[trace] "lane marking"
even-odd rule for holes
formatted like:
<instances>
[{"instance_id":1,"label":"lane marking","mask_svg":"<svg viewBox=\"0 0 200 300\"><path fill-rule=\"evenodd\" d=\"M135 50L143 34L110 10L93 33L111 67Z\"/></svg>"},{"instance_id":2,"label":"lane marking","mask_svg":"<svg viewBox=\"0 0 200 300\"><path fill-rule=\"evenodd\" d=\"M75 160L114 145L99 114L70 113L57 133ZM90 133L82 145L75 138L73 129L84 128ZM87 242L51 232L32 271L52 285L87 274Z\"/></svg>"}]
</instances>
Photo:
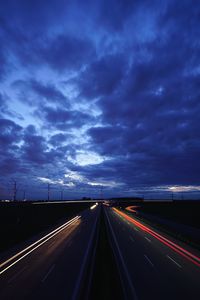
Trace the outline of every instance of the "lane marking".
<instances>
[{"instance_id":1,"label":"lane marking","mask_svg":"<svg viewBox=\"0 0 200 300\"><path fill-rule=\"evenodd\" d=\"M136 241L132 238L133 237L129 235L130 240L133 242L134 242Z\"/></svg>"},{"instance_id":2,"label":"lane marking","mask_svg":"<svg viewBox=\"0 0 200 300\"><path fill-rule=\"evenodd\" d=\"M133 227L135 231L139 232L137 231L140 231L135 227Z\"/></svg>"},{"instance_id":3,"label":"lane marking","mask_svg":"<svg viewBox=\"0 0 200 300\"><path fill-rule=\"evenodd\" d=\"M14 256L12 257L1 265L0 266L0 267L4 265L20 255L20 254L24 253L27 249L30 249L32 245L39 244L33 248L22 256L9 265L1 271L0 272L1 275L3 273L10 268L18 262L24 258L38 248L60 232L69 226L77 221L80 217L81 216L78 216L67 222L65 226L62 226L58 227L61 229L58 230L55 230L50 233L54 233L50 235L51 234L49 234L45 236L45 237L34 243ZM49 237L44 240L44 238L47 237L48 235ZM42 242L38 244L39 241L40 241L43 240Z\"/></svg>"},{"instance_id":4,"label":"lane marking","mask_svg":"<svg viewBox=\"0 0 200 300\"><path fill-rule=\"evenodd\" d=\"M47 237L55 232L61 228L65 226L69 223L70 223L75 219L79 218L79 216L77 216L72 219L68 221L54 230L49 233L40 239L30 245L10 258L4 262L0 264L0 268L2 267L9 262L15 258L16 258L20 255L22 254L29 249Z\"/></svg>"},{"instance_id":5,"label":"lane marking","mask_svg":"<svg viewBox=\"0 0 200 300\"><path fill-rule=\"evenodd\" d=\"M144 255L144 256L151 266L154 267L154 265L151 261L147 255Z\"/></svg>"},{"instance_id":6,"label":"lane marking","mask_svg":"<svg viewBox=\"0 0 200 300\"><path fill-rule=\"evenodd\" d=\"M10 283L14 280L26 269L27 269L27 266L26 266L20 270L13 276L8 280L8 283Z\"/></svg>"},{"instance_id":7,"label":"lane marking","mask_svg":"<svg viewBox=\"0 0 200 300\"><path fill-rule=\"evenodd\" d=\"M170 260L180 268L181 268L183 267L172 258L168 255L166 255Z\"/></svg>"},{"instance_id":8,"label":"lane marking","mask_svg":"<svg viewBox=\"0 0 200 300\"><path fill-rule=\"evenodd\" d=\"M56 264L52 265L44 277L41 281L44 282L45 282L45 281L50 274L53 270L55 266L55 265Z\"/></svg>"},{"instance_id":9,"label":"lane marking","mask_svg":"<svg viewBox=\"0 0 200 300\"><path fill-rule=\"evenodd\" d=\"M83 258L81 268L80 266L80 271L78 277L76 281L76 284L71 299L74 300L78 299L78 294L80 290L80 287L83 276L87 261L90 249L91 249L93 240L95 235L96 227L97 229L97 223L99 218L99 214L101 214L98 212L95 220L95 224L94 224L90 238Z\"/></svg>"},{"instance_id":10,"label":"lane marking","mask_svg":"<svg viewBox=\"0 0 200 300\"><path fill-rule=\"evenodd\" d=\"M105 210L106 215L108 223L110 228L111 234L113 238L115 245L116 248L120 259L121 260L121 264L123 267L124 274L126 275L127 281L128 282L131 293L131 299L139 300L137 295L136 290L132 282L132 280L130 276L125 262L119 246L117 240L117 239L110 221L108 214L109 213ZM127 295L127 292L124 288L124 291ZM120 274L121 279L122 281L122 277ZM116 255L114 251L115 256L116 258ZM127 297L126 297L127 299L129 298ZM119 264L118 267L119 269Z\"/></svg>"},{"instance_id":11,"label":"lane marking","mask_svg":"<svg viewBox=\"0 0 200 300\"><path fill-rule=\"evenodd\" d=\"M166 238L155 231L148 227L131 217L119 210L115 208L113 208L114 211L125 218L125 219L130 221L130 222L136 226L138 226L140 229L149 234L158 240L162 243L170 248L174 251L182 256L197 266L200 267L200 257L198 257L187 250L183 248L177 244Z\"/></svg>"},{"instance_id":12,"label":"lane marking","mask_svg":"<svg viewBox=\"0 0 200 300\"><path fill-rule=\"evenodd\" d=\"M152 242L149 238L145 237L146 240L151 243Z\"/></svg>"}]
</instances>

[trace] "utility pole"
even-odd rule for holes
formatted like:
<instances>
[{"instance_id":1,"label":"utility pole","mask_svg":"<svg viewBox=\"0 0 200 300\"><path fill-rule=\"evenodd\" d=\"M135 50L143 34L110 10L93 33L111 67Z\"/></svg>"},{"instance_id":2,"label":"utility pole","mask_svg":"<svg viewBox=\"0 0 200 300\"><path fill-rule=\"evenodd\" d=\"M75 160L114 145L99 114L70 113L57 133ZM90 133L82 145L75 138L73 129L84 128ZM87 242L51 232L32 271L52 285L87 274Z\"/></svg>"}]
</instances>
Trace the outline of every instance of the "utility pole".
<instances>
[{"instance_id":1,"label":"utility pole","mask_svg":"<svg viewBox=\"0 0 200 300\"><path fill-rule=\"evenodd\" d=\"M62 202L63 198L63 190L61 188L60 195L60 199Z\"/></svg>"},{"instance_id":2,"label":"utility pole","mask_svg":"<svg viewBox=\"0 0 200 300\"><path fill-rule=\"evenodd\" d=\"M16 201L17 187L17 185L16 180L13 180L13 201Z\"/></svg>"},{"instance_id":3,"label":"utility pole","mask_svg":"<svg viewBox=\"0 0 200 300\"><path fill-rule=\"evenodd\" d=\"M47 198L48 202L50 199L50 184L48 182L48 187Z\"/></svg>"},{"instance_id":4,"label":"utility pole","mask_svg":"<svg viewBox=\"0 0 200 300\"><path fill-rule=\"evenodd\" d=\"M26 191L24 189L23 196L23 200L27 199L26 198Z\"/></svg>"},{"instance_id":5,"label":"utility pole","mask_svg":"<svg viewBox=\"0 0 200 300\"><path fill-rule=\"evenodd\" d=\"M104 200L103 199L103 187L101 187L100 190L100 199Z\"/></svg>"}]
</instances>

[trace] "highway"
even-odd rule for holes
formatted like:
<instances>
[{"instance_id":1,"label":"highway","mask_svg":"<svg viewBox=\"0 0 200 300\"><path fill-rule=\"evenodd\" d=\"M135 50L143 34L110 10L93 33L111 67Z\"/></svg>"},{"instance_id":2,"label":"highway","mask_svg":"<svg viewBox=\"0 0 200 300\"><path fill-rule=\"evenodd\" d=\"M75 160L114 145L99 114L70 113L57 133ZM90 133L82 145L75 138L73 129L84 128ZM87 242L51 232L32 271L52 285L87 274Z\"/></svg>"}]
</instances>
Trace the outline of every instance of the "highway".
<instances>
[{"instance_id":1,"label":"highway","mask_svg":"<svg viewBox=\"0 0 200 300\"><path fill-rule=\"evenodd\" d=\"M196 300L200 299L200 259L180 246L180 242L175 243L170 241L164 234L160 235L148 225L147 226L133 217L128 217L126 213L115 208L104 207L108 227L112 246L121 276L124 290L125 299L134 299L145 300L149 299L160 300L172 300L185 299Z\"/></svg>"},{"instance_id":2,"label":"highway","mask_svg":"<svg viewBox=\"0 0 200 300\"><path fill-rule=\"evenodd\" d=\"M100 212L99 206L92 205L92 209L86 210L76 216L72 219L67 221L61 226L49 233L39 240L35 242L5 262L0 263L0 300L37 299L77 299L89 251L96 233L96 227L98 223Z\"/></svg>"},{"instance_id":3,"label":"highway","mask_svg":"<svg viewBox=\"0 0 200 300\"><path fill-rule=\"evenodd\" d=\"M127 211L102 205L109 240L121 280L125 300L175 300L179 299L200 300L200 260L199 255L195 254L187 247L178 241L173 240L167 236L134 217L134 215L129 215ZM101 214L100 205L95 205L73 217L40 238L7 260L0 263L0 300L23 300L44 299L75 300L82 299L79 292L88 279L86 275L87 260L95 254L93 241L97 238L97 230ZM104 274L99 274L98 283L103 285ZM89 297L84 299L94 300Z\"/></svg>"}]
</instances>

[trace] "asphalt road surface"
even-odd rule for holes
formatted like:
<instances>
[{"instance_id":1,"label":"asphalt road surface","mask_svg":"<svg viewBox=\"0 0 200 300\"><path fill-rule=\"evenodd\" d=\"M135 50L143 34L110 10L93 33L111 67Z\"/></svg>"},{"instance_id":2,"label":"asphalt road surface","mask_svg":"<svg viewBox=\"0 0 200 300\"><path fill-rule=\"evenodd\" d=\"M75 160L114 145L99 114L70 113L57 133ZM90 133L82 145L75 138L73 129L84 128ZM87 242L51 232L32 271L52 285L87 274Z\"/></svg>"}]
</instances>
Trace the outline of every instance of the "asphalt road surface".
<instances>
[{"instance_id":1,"label":"asphalt road surface","mask_svg":"<svg viewBox=\"0 0 200 300\"><path fill-rule=\"evenodd\" d=\"M124 291L126 295L127 299L134 299L145 300L149 299L158 300L177 300L181 299L200 300L200 261L196 260L195 257L191 256L181 248L179 248L180 243L177 240L177 247L170 243L166 242L164 234L163 238L147 228L140 222L136 219L132 222L130 218L126 218L123 211L121 215L119 210L105 207L104 209L107 217L107 222L110 232L110 240L112 240L113 248L116 253L116 257L118 260L118 264L123 280Z\"/></svg>"},{"instance_id":2,"label":"asphalt road surface","mask_svg":"<svg viewBox=\"0 0 200 300\"><path fill-rule=\"evenodd\" d=\"M177 241L171 240L163 234L157 232L149 226L119 210L115 208L104 207L108 229L108 236L113 249L124 291L124 299L136 300L145 300L149 299L158 300L177 300L181 299L200 300L200 261L197 255L192 253L186 249ZM6 300L43 299L76 300L78 293L89 248L95 235L95 228L100 216L100 205L94 206L90 209L86 210L44 236L7 261L0 263L0 300ZM100 279L104 281L104 273Z\"/></svg>"},{"instance_id":3,"label":"asphalt road surface","mask_svg":"<svg viewBox=\"0 0 200 300\"><path fill-rule=\"evenodd\" d=\"M87 210L79 214L73 219L49 234L39 241L30 246L30 247L6 263L0 265L0 300L45 299L76 299L76 292L78 291L85 262L88 251L99 215L100 208L98 206Z\"/></svg>"}]
</instances>

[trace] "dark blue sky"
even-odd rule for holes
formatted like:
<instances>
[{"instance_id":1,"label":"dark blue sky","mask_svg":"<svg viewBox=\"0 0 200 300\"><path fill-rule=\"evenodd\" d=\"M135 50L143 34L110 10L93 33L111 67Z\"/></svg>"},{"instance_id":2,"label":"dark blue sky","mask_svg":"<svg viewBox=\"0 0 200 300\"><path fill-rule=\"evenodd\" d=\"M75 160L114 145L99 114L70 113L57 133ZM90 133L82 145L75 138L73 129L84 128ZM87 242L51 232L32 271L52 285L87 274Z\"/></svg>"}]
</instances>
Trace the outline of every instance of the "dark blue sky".
<instances>
[{"instance_id":1,"label":"dark blue sky","mask_svg":"<svg viewBox=\"0 0 200 300\"><path fill-rule=\"evenodd\" d=\"M12 197L13 180L17 180L18 198L22 197L23 191L26 190L27 198L47 198L47 184L51 183L51 197L58 197L60 189L64 188L66 197L99 196L101 187L105 196L129 196L137 194L163 196L165 192L200 192L200 3L196 1L153 1L104 0L100 1L34 0L1 0L0 11L0 179L0 193L2 198Z\"/></svg>"}]
</instances>

